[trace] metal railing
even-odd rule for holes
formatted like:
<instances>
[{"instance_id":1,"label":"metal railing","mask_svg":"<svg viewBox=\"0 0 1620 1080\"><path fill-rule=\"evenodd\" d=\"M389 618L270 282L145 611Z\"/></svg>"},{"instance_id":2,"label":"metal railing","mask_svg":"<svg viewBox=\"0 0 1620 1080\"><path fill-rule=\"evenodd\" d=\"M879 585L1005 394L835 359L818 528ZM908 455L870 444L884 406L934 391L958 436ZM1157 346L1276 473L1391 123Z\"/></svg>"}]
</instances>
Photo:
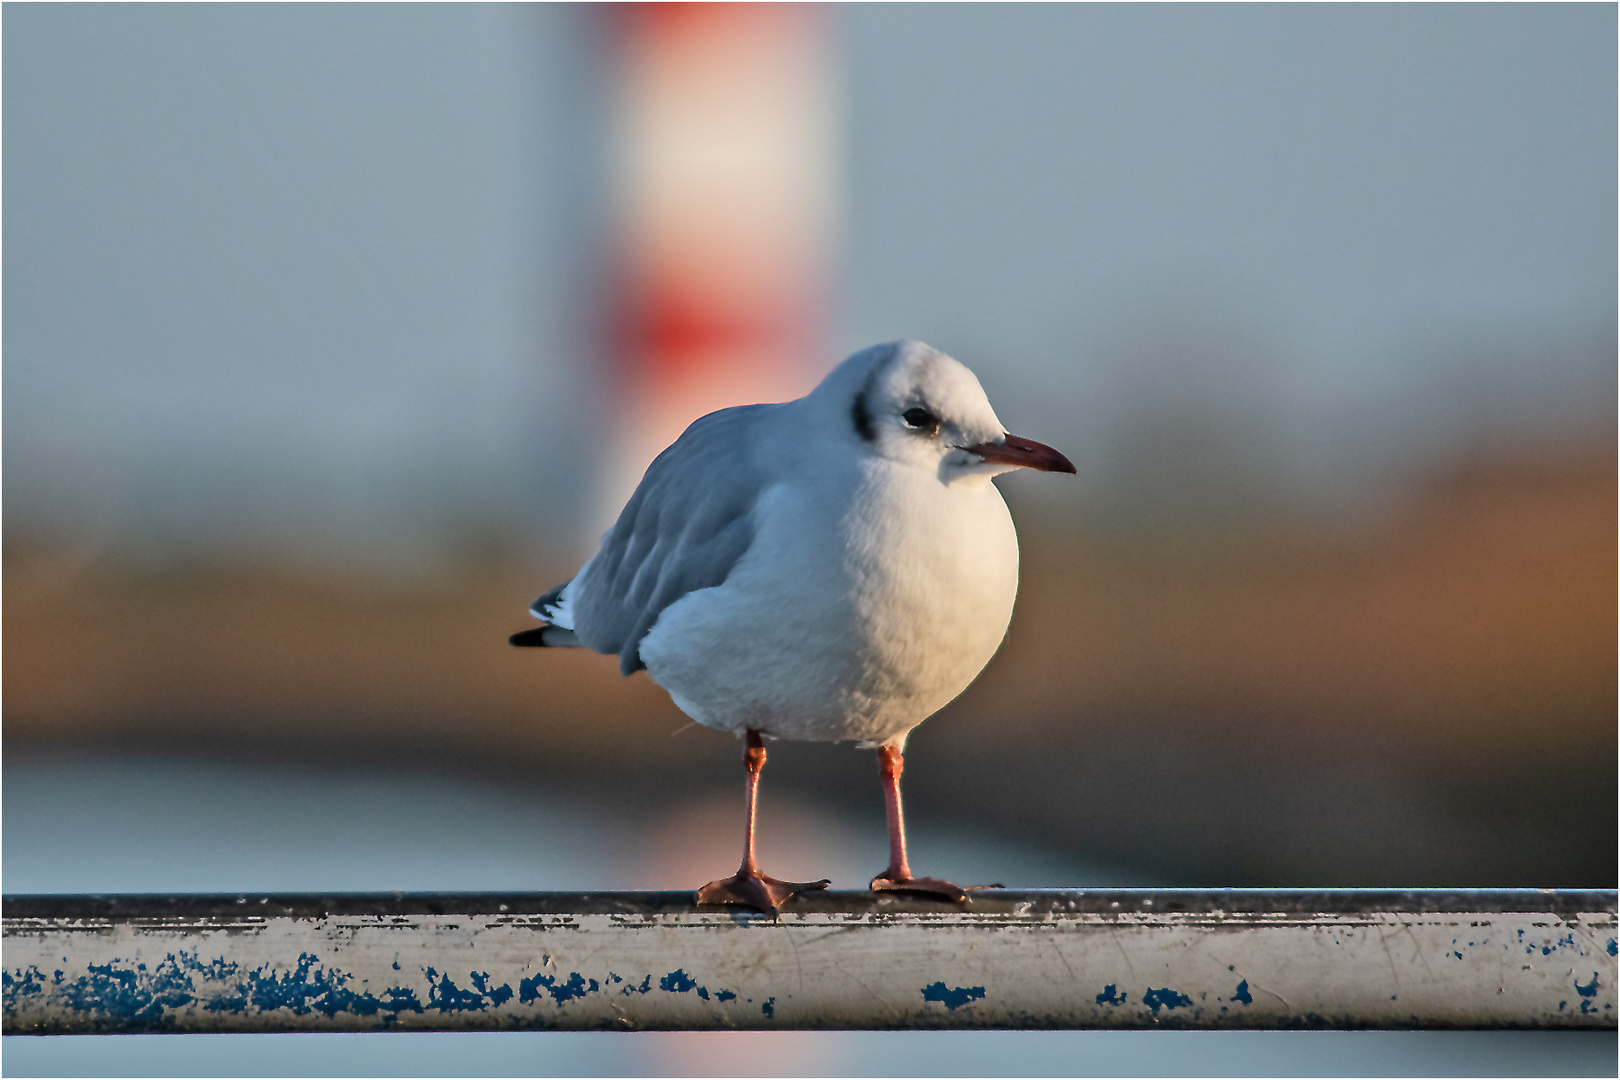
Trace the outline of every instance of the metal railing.
<instances>
[{"instance_id":1,"label":"metal railing","mask_svg":"<svg viewBox=\"0 0 1620 1080\"><path fill-rule=\"evenodd\" d=\"M974 893L966 906L885 893L831 892L796 897L777 919L744 911L696 907L690 893L265 896L11 896L3 899L5 1034L551 1029L940 1028L1616 1028L1616 891L995 890Z\"/></svg>"}]
</instances>

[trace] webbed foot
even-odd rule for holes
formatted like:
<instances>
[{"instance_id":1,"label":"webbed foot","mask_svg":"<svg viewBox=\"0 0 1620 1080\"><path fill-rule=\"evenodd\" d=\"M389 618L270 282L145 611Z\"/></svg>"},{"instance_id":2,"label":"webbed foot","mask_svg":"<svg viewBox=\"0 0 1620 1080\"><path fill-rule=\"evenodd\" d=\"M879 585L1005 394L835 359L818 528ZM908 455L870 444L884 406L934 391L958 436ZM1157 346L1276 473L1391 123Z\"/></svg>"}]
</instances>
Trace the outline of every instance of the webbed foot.
<instances>
[{"instance_id":1,"label":"webbed foot","mask_svg":"<svg viewBox=\"0 0 1620 1080\"><path fill-rule=\"evenodd\" d=\"M740 904L774 916L779 913L782 904L799 893L826 889L831 882L827 879L811 882L790 882L772 878L761 874L740 871L731 878L713 881L696 891L696 899L699 904Z\"/></svg>"},{"instance_id":2,"label":"webbed foot","mask_svg":"<svg viewBox=\"0 0 1620 1080\"><path fill-rule=\"evenodd\" d=\"M897 876L891 871L887 871L871 880L870 887L874 892L894 891L910 892L939 897L958 903L968 900L968 893L977 890L1001 888L1000 884L982 885L962 887L943 880L929 877Z\"/></svg>"}]
</instances>

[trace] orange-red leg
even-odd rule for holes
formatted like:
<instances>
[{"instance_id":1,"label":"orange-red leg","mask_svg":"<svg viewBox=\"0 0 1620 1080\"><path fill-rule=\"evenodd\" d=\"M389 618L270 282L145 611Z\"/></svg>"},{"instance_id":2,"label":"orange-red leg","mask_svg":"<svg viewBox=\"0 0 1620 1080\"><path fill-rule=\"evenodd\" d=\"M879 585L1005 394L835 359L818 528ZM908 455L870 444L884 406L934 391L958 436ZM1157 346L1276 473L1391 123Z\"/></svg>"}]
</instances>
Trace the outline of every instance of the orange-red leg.
<instances>
[{"instance_id":1,"label":"orange-red leg","mask_svg":"<svg viewBox=\"0 0 1620 1080\"><path fill-rule=\"evenodd\" d=\"M759 777L766 760L766 752L759 733L751 729L747 732L744 758L745 770L746 824L743 856L739 872L731 878L711 882L697 890L697 903L737 903L773 914L778 912L782 903L797 893L825 889L831 883L826 879L807 883L782 881L760 874L755 855L755 830Z\"/></svg>"},{"instance_id":2,"label":"orange-red leg","mask_svg":"<svg viewBox=\"0 0 1620 1080\"><path fill-rule=\"evenodd\" d=\"M885 798L891 861L887 869L871 881L870 888L875 891L899 891L916 892L939 896L958 902L967 900L966 889L941 879L915 877L911 872L907 856L904 820L899 781L904 769L903 754L895 746L883 745L878 748L880 769L885 788ZM996 886L975 886L970 888L983 888Z\"/></svg>"}]
</instances>

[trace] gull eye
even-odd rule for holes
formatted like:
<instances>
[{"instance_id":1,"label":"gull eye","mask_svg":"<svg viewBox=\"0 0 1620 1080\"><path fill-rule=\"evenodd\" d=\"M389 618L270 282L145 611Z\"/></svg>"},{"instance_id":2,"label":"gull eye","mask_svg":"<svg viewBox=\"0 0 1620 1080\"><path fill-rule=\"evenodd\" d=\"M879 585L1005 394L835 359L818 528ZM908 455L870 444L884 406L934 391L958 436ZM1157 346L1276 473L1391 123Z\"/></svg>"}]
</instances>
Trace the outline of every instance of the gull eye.
<instances>
[{"instance_id":1,"label":"gull eye","mask_svg":"<svg viewBox=\"0 0 1620 1080\"><path fill-rule=\"evenodd\" d=\"M932 434L937 432L940 425L940 419L924 407L913 407L902 413L902 418L909 427Z\"/></svg>"}]
</instances>

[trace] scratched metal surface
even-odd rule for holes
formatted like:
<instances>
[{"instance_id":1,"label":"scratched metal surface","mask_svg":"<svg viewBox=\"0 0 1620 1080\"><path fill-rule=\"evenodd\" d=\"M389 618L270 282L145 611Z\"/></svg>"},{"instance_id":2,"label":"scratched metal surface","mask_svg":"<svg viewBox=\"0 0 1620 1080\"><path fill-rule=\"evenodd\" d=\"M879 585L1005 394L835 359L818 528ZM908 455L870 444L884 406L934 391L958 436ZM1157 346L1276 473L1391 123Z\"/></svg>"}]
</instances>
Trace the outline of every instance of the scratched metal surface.
<instances>
[{"instance_id":1,"label":"scratched metal surface","mask_svg":"<svg viewBox=\"0 0 1620 1080\"><path fill-rule=\"evenodd\" d=\"M861 1028L1615 1028L1616 894L1612 891L1492 891L1043 890L981 892L964 908L926 900L836 892L798 899L779 919L692 906L690 893L155 897L7 897L4 901L4 1032L12 1034L178 1031Z\"/></svg>"}]
</instances>

